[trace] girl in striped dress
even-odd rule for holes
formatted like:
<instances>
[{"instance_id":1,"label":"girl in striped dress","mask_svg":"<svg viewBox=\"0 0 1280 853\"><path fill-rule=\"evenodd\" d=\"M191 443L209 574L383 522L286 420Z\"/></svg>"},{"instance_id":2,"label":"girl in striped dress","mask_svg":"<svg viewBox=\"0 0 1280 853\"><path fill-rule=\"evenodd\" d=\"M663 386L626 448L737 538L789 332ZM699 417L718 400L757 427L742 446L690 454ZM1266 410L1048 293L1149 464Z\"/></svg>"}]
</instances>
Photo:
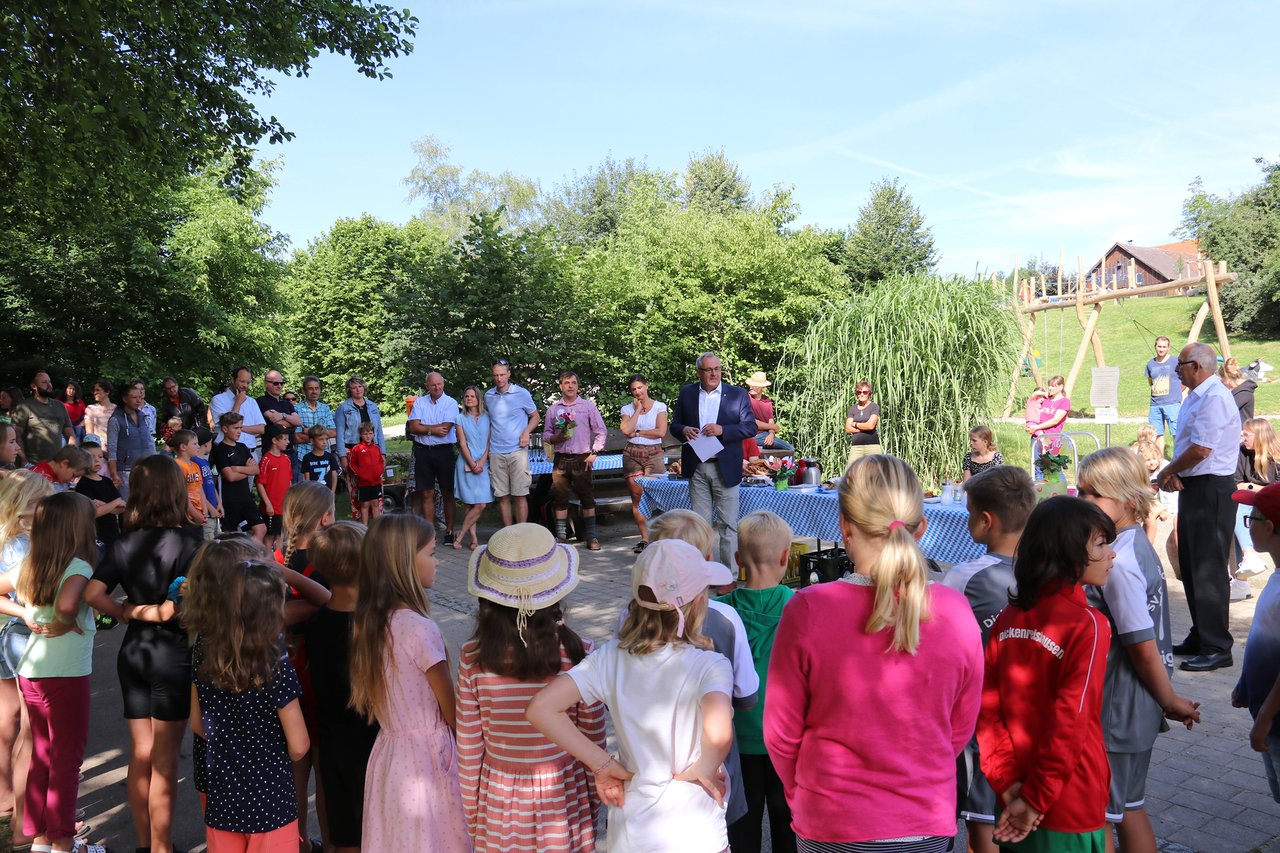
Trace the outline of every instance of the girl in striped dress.
<instances>
[{"instance_id":1,"label":"girl in striped dress","mask_svg":"<svg viewBox=\"0 0 1280 853\"><path fill-rule=\"evenodd\" d=\"M459 769L468 828L477 853L488 851L527 851L531 853L589 853L595 850L595 817L600 804L588 768L540 734L524 717L529 700L556 676L581 662L591 645L564 624L560 602L578 583L576 550L556 542L545 526L521 523L498 531L471 558L468 574L469 590L480 599L476 632L461 650L458 683L458 735ZM603 748L605 743L604 708L599 704L577 704L569 713L579 729Z\"/></svg>"}]
</instances>

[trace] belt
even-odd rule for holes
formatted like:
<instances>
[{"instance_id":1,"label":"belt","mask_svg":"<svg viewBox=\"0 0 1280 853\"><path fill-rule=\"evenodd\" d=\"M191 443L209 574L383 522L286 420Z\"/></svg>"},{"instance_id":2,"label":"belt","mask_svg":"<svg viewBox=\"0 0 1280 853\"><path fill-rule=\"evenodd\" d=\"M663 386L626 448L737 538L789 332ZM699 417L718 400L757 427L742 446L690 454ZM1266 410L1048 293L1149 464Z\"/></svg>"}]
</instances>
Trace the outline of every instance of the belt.
<instances>
[{"instance_id":1,"label":"belt","mask_svg":"<svg viewBox=\"0 0 1280 853\"><path fill-rule=\"evenodd\" d=\"M557 457L572 457L576 458L580 457L584 458L592 454L590 452L576 453L570 453L557 451L553 454Z\"/></svg>"}]
</instances>

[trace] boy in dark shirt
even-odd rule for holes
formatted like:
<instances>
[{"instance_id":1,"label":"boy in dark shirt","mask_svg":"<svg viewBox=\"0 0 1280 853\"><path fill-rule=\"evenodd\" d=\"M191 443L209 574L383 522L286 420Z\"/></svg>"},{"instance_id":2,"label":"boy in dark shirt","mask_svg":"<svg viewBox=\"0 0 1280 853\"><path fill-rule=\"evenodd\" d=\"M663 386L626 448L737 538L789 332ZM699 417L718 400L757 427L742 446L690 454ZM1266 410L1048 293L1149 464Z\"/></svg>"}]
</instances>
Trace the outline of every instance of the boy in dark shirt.
<instances>
[{"instance_id":1,"label":"boy in dark shirt","mask_svg":"<svg viewBox=\"0 0 1280 853\"><path fill-rule=\"evenodd\" d=\"M259 542L263 541L266 530L250 488L250 478L258 475L258 464L254 459L249 448L239 443L243 418L238 412L227 412L219 418L219 427L222 433L222 441L214 446L210 454L210 462L218 471L221 487L223 511L222 528L224 532L248 532Z\"/></svg>"},{"instance_id":2,"label":"boy in dark shirt","mask_svg":"<svg viewBox=\"0 0 1280 853\"><path fill-rule=\"evenodd\" d=\"M979 625L984 646L995 619L1008 604L1010 592L1014 585L1014 555L1025 524L1036 503L1034 484L1026 470L1003 464L980 472L966 481L964 489L969 516L969 530L974 542L987 547L987 555L952 567L943 578L942 583L966 595ZM959 812L966 823L970 848L975 853L994 853L997 849L993 836L996 813L996 795L979 768L976 736L958 757L958 774L961 786L968 779L968 788L959 792Z\"/></svg>"},{"instance_id":3,"label":"boy in dark shirt","mask_svg":"<svg viewBox=\"0 0 1280 853\"><path fill-rule=\"evenodd\" d=\"M120 525L119 516L124 512L126 504L112 481L100 475L103 457L101 445L87 440L80 446L90 460L89 469L78 480L75 490L92 500L95 508L97 537L101 552L105 553L120 535Z\"/></svg>"},{"instance_id":4,"label":"boy in dark shirt","mask_svg":"<svg viewBox=\"0 0 1280 853\"><path fill-rule=\"evenodd\" d=\"M305 431L313 449L301 458L301 470L303 478L307 480L323 482L336 493L337 473L340 469L340 461L327 447L329 440L327 427L318 424Z\"/></svg>"}]
</instances>

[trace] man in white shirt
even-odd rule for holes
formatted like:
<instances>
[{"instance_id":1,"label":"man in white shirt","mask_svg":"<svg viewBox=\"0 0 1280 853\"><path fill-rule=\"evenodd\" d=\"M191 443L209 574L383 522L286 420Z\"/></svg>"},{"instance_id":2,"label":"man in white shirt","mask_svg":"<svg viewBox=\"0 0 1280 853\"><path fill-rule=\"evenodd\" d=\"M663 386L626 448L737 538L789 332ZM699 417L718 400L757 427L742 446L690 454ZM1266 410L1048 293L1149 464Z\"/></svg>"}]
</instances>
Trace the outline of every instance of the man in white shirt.
<instances>
[{"instance_id":1,"label":"man in white shirt","mask_svg":"<svg viewBox=\"0 0 1280 853\"><path fill-rule=\"evenodd\" d=\"M215 444L221 442L222 436L218 424L221 415L233 411L239 413L243 417L241 437L238 442L256 451L259 438L265 430L265 421L257 401L247 393L252 384L253 374L249 368L240 365L232 370L229 389L213 397L210 403L213 424L216 431Z\"/></svg>"},{"instance_id":2,"label":"man in white shirt","mask_svg":"<svg viewBox=\"0 0 1280 853\"><path fill-rule=\"evenodd\" d=\"M433 371L426 376L427 395L417 398L410 413L406 429L414 442L413 449L415 480L415 503L422 517L434 523L435 515L435 490L438 483L442 497L446 529L443 544L454 545L455 498L454 493L456 426L460 410L458 403L444 392L445 382L442 374Z\"/></svg>"},{"instance_id":3,"label":"man in white shirt","mask_svg":"<svg viewBox=\"0 0 1280 853\"><path fill-rule=\"evenodd\" d=\"M1179 560L1193 626L1185 640L1172 648L1175 654L1190 657L1179 666L1185 671L1207 671L1233 665L1231 650L1233 641L1229 628L1229 577L1227 568L1231 552L1235 510L1233 499L1240 430L1238 411L1231 394L1216 376L1217 354L1208 344L1192 343L1182 349L1176 370L1188 393L1181 406L1174 446L1174 457L1157 478L1161 490L1180 492L1177 526Z\"/></svg>"}]
</instances>

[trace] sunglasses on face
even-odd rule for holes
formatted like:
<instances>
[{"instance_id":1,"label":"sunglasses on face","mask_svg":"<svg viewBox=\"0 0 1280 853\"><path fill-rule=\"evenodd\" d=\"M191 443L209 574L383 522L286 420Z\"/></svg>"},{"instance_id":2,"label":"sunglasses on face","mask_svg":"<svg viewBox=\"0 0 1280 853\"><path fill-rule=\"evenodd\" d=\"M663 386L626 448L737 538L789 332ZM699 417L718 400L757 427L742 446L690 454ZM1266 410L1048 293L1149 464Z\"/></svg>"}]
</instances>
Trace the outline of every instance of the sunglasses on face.
<instances>
[{"instance_id":1,"label":"sunglasses on face","mask_svg":"<svg viewBox=\"0 0 1280 853\"><path fill-rule=\"evenodd\" d=\"M501 366L509 366L509 361L506 359L495 359L491 364L492 367Z\"/></svg>"}]
</instances>

